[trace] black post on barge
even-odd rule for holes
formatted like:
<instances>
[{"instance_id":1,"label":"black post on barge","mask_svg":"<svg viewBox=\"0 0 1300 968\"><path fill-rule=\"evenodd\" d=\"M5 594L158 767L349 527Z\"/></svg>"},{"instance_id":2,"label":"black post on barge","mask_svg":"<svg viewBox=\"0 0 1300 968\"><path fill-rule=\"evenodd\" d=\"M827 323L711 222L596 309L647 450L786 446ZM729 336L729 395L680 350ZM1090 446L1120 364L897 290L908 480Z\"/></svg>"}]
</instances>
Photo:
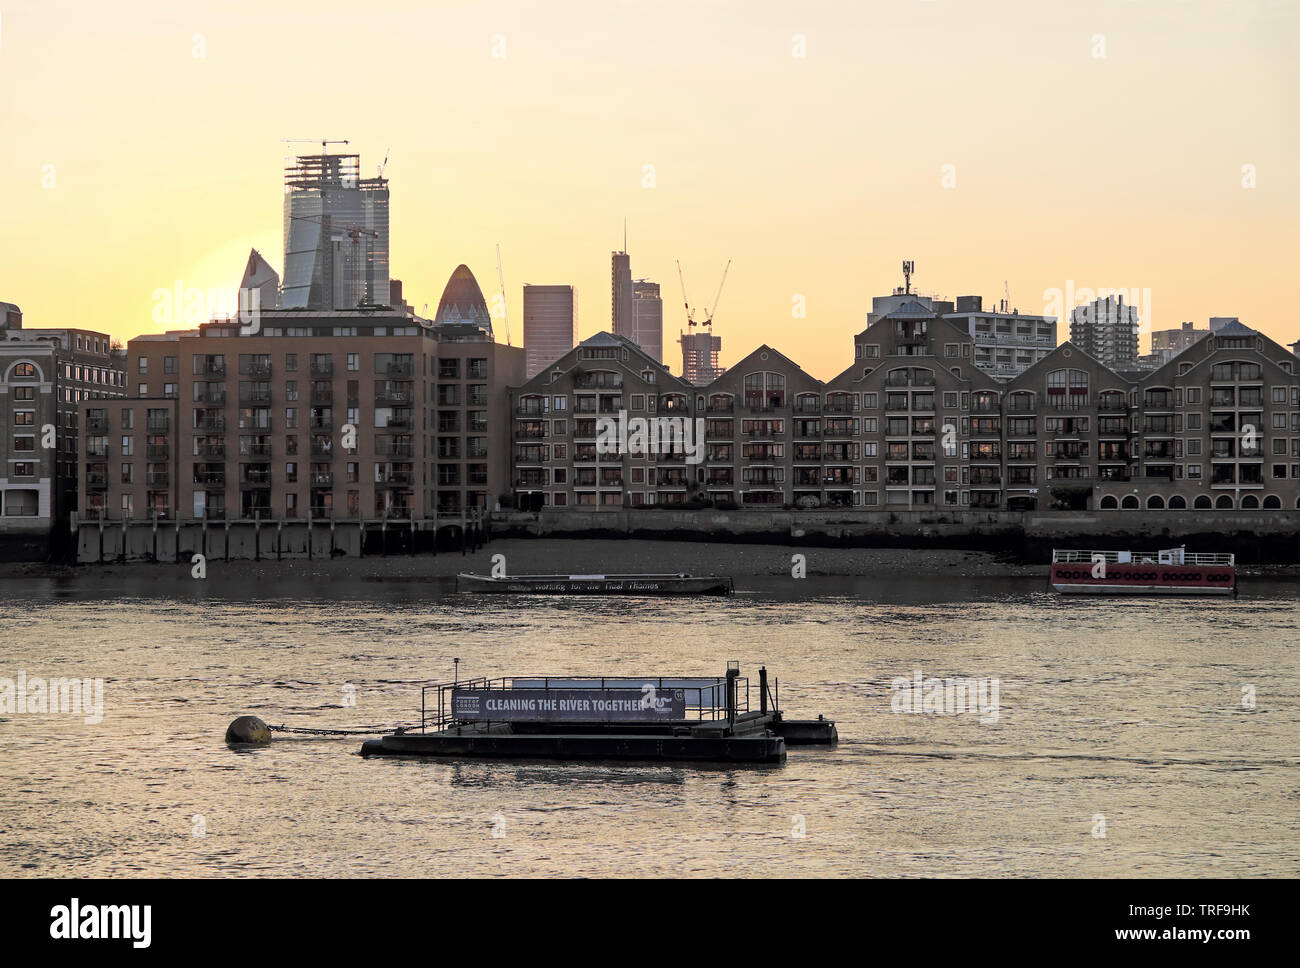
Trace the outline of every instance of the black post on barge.
<instances>
[{"instance_id":1,"label":"black post on barge","mask_svg":"<svg viewBox=\"0 0 1300 968\"><path fill-rule=\"evenodd\" d=\"M738 660L730 660L727 665L726 676L726 709L729 731L734 731L736 718L737 698L737 681L740 672Z\"/></svg>"}]
</instances>

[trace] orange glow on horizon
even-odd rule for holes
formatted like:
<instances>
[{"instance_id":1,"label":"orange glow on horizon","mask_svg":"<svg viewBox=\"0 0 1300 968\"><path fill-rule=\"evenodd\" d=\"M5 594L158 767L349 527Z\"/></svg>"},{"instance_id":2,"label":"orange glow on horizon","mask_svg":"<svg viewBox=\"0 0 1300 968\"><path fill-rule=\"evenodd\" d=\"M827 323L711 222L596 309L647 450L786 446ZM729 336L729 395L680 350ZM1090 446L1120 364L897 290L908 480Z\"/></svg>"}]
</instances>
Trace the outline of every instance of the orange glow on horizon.
<instances>
[{"instance_id":1,"label":"orange glow on horizon","mask_svg":"<svg viewBox=\"0 0 1300 968\"><path fill-rule=\"evenodd\" d=\"M681 370L676 337L686 324L674 261L681 259L693 307L711 304L724 264L733 259L715 323L726 366L766 342L824 380L846 368L873 297L901 284L900 260L916 260L915 288L951 299L969 293L995 304L1006 285L1021 312L1042 313L1053 288L1150 290L1144 332L1231 315L1287 345L1300 338L1291 303L1300 194L1295 175L1300 6L1102 0L1083 9L1017 0L988 7L945 0L868 3L719 2L397 3L382 8L334 1L130 6L24 1L3 4L0 39L0 183L5 213L0 298L21 305L28 327L80 325L124 339L165 328L152 320L156 290L234 288L251 247L282 271L281 176L289 137L347 138L368 176L391 150L392 270L415 309L432 314L452 269L468 263L490 303L497 290L495 244L502 248L513 343L521 345L523 283L576 285L581 338L610 326L609 252L620 248L626 216L633 275L662 285L667 363ZM791 315L802 296L808 317Z\"/></svg>"}]
</instances>

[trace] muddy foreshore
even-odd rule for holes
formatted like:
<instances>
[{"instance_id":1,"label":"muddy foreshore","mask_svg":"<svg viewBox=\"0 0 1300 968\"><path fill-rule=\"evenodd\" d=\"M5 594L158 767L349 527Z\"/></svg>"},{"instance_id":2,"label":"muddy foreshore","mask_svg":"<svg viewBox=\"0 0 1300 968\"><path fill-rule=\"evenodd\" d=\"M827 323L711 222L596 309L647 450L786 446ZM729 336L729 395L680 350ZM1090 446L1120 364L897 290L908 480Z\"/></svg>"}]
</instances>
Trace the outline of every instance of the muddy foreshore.
<instances>
[{"instance_id":1,"label":"muddy foreshore","mask_svg":"<svg viewBox=\"0 0 1300 968\"><path fill-rule=\"evenodd\" d=\"M682 573L750 577L790 575L795 555L804 555L807 576L827 576L893 578L903 575L955 577L1047 577L1047 563L1027 563L988 552L945 549L795 547L791 545L631 539L516 538L495 540L475 553L446 552L432 554L302 559L298 558L223 561L215 557L207 562L209 578L221 576L314 579L330 581L438 578L462 572L489 573L495 555L504 555L506 570L512 574ZM179 562L71 565L51 563L0 563L0 582L7 578L69 578L90 582L124 574L156 576L160 580L191 580L191 563ZM1240 566L1242 576L1300 579L1300 565Z\"/></svg>"}]
</instances>

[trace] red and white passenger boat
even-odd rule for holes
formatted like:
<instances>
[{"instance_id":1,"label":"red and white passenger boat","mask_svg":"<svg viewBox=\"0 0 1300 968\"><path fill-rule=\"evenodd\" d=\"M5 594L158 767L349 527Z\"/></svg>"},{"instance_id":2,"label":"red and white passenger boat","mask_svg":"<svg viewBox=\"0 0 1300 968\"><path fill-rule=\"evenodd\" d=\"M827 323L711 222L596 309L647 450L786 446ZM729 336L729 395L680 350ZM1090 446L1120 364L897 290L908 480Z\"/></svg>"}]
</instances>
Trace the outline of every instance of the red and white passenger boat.
<instances>
[{"instance_id":1,"label":"red and white passenger boat","mask_svg":"<svg viewBox=\"0 0 1300 968\"><path fill-rule=\"evenodd\" d=\"M1157 552L1054 550L1049 585L1057 592L1068 594L1222 595L1236 594L1235 554L1189 554L1181 547Z\"/></svg>"}]
</instances>

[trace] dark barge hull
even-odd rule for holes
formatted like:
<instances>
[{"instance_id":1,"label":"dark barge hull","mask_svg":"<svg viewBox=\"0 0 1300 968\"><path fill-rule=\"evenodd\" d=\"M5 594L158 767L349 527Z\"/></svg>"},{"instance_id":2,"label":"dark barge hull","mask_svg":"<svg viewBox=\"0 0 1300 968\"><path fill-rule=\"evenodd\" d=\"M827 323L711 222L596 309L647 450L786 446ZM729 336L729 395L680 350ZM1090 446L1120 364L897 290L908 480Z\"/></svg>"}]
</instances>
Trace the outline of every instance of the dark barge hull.
<instances>
[{"instance_id":1,"label":"dark barge hull","mask_svg":"<svg viewBox=\"0 0 1300 968\"><path fill-rule=\"evenodd\" d=\"M464 759L544 759L556 761L606 760L748 764L755 765L785 763L787 746L834 745L839 738L833 720L789 720L766 713L749 713L738 716L732 728L723 721L661 725L648 729L629 724L533 724L475 723L428 733L389 734L362 743L362 756L437 757Z\"/></svg>"},{"instance_id":2,"label":"dark barge hull","mask_svg":"<svg viewBox=\"0 0 1300 968\"><path fill-rule=\"evenodd\" d=\"M686 761L748 764L782 764L786 758L785 740L780 737L767 735L698 737L694 736L611 735L501 734L456 735L452 733L389 735L363 743L361 755L475 758L537 758L560 761L584 760Z\"/></svg>"},{"instance_id":3,"label":"dark barge hull","mask_svg":"<svg viewBox=\"0 0 1300 968\"><path fill-rule=\"evenodd\" d=\"M525 576L498 578L461 573L457 578L457 588L460 592L486 594L587 595L662 596L674 595L727 596L734 592L732 578L713 576L698 577L669 575Z\"/></svg>"},{"instance_id":4,"label":"dark barge hull","mask_svg":"<svg viewBox=\"0 0 1300 968\"><path fill-rule=\"evenodd\" d=\"M1092 566L1086 563L1055 563L1051 566L1050 587L1061 594L1207 596L1224 596L1237 594L1237 581L1235 567L1230 565L1203 566L1147 563L1108 564L1103 574L1094 577Z\"/></svg>"}]
</instances>

